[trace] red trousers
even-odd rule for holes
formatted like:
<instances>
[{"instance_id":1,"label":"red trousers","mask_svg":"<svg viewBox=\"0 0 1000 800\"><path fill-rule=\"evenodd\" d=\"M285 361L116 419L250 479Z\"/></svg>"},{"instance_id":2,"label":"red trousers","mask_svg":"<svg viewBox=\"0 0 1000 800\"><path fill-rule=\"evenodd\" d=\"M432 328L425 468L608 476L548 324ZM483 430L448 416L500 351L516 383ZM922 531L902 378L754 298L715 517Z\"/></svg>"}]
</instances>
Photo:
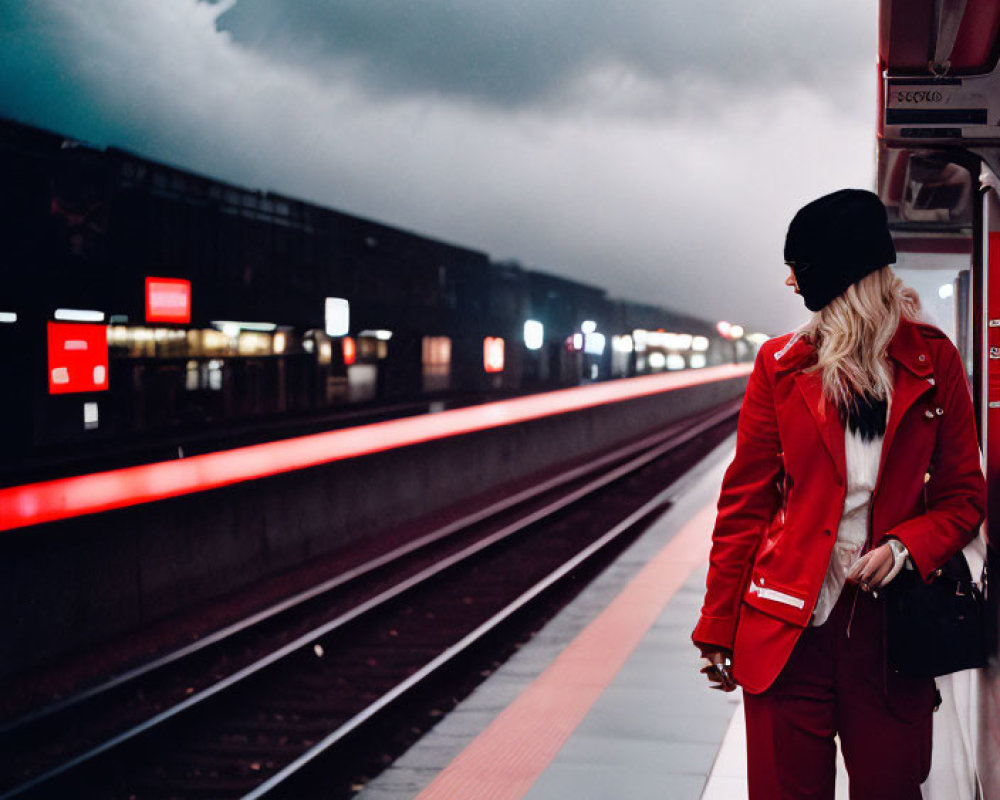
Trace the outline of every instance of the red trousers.
<instances>
[{"instance_id":1,"label":"red trousers","mask_svg":"<svg viewBox=\"0 0 1000 800\"><path fill-rule=\"evenodd\" d=\"M921 800L920 785L930 770L932 724L935 690L933 679L914 679L899 675L886 665L884 654L884 619L882 605L848 583L828 620L822 626L806 628L779 677L769 689L757 695L744 693L747 734L749 800L834 800L836 746L833 737L839 735L850 784L850 800Z\"/></svg>"}]
</instances>

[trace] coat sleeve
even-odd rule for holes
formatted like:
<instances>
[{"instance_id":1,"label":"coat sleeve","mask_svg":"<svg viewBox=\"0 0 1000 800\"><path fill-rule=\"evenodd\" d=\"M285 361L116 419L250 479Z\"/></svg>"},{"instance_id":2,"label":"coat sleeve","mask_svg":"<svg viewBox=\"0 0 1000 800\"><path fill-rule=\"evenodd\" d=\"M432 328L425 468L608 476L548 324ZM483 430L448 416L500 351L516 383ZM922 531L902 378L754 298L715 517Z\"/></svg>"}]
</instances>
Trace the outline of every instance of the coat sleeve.
<instances>
[{"instance_id":1,"label":"coat sleeve","mask_svg":"<svg viewBox=\"0 0 1000 800\"><path fill-rule=\"evenodd\" d=\"M778 477L783 465L771 381L765 364L774 348L765 345L758 353L748 384L738 419L736 453L723 478L711 548L706 594L699 621L692 635L695 644L732 648L739 608L746 581L760 540L773 519L781 500Z\"/></svg>"},{"instance_id":2,"label":"coat sleeve","mask_svg":"<svg viewBox=\"0 0 1000 800\"><path fill-rule=\"evenodd\" d=\"M930 476L925 485L926 511L894 527L886 535L900 539L906 546L919 572L925 580L974 537L985 515L986 490L977 438L971 394L959 354L949 340L943 343L944 352L939 358L942 367L935 370L937 379L943 382L941 395L944 405L931 462Z\"/></svg>"}]
</instances>

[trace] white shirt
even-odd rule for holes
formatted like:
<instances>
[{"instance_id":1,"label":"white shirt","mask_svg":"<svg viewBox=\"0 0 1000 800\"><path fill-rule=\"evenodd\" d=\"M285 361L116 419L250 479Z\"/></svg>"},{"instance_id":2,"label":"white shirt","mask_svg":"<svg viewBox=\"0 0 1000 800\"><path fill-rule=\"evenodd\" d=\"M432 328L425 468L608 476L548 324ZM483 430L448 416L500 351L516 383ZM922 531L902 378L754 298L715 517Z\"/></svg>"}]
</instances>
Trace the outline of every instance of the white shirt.
<instances>
[{"instance_id":1,"label":"white shirt","mask_svg":"<svg viewBox=\"0 0 1000 800\"><path fill-rule=\"evenodd\" d=\"M868 537L868 512L876 482L883 440L880 436L866 442L845 424L845 458L847 474L847 489L841 518L827 571L810 624L815 627L821 625L827 620L843 589L848 571L861 554Z\"/></svg>"}]
</instances>

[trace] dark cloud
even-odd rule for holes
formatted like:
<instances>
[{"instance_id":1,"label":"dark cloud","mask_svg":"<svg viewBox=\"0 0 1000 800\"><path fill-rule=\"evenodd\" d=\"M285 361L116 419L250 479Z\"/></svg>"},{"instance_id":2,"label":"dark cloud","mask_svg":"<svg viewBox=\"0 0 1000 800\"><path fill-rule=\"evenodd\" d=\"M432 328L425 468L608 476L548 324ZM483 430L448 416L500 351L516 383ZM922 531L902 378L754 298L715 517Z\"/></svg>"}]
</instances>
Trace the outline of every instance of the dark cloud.
<instances>
[{"instance_id":1,"label":"dark cloud","mask_svg":"<svg viewBox=\"0 0 1000 800\"><path fill-rule=\"evenodd\" d=\"M775 333L803 320L803 305L782 286L781 245L785 226L798 206L837 187L871 185L873 128L875 0L836 4L836 20L825 3L737 4L730 0L672 9L633 1L624 12L610 2L477 3L427 0L394 8L378 0L340 3L336 14L304 0L278 7L244 0L235 6L187 0L137 5L133 0L0 0L0 113L100 145L112 145L237 184L276 191L521 261L535 268L605 287L618 296L663 304L711 319L726 318Z\"/></svg>"},{"instance_id":2,"label":"dark cloud","mask_svg":"<svg viewBox=\"0 0 1000 800\"><path fill-rule=\"evenodd\" d=\"M741 0L715 0L705 3L628 0L619 3L584 0L300 0L239 0L220 15L216 24L237 43L301 67L315 74L352 78L370 91L406 95L416 92L508 107L564 102L577 95L571 88L596 71L612 69L621 79L591 87L597 92L619 92L630 76L664 90L653 106L670 106L670 89L683 81L717 82L756 93L798 83L840 93L845 76L863 62L870 42L854 35L860 24L874 25L874 9L864 2L817 4L792 0L752 3Z\"/></svg>"}]
</instances>

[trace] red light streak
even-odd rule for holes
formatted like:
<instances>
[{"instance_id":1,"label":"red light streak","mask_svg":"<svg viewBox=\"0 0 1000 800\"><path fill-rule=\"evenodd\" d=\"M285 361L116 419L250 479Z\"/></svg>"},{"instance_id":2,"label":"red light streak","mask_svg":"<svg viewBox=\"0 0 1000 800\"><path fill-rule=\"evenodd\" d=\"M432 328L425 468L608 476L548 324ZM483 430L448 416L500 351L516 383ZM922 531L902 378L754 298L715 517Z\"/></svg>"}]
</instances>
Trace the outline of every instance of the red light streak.
<instances>
[{"instance_id":1,"label":"red light streak","mask_svg":"<svg viewBox=\"0 0 1000 800\"><path fill-rule=\"evenodd\" d=\"M740 364L625 379L544 393L433 414L378 423L200 455L174 461L161 462L0 489L0 531L157 501L410 445L703 384L748 376L753 365Z\"/></svg>"}]
</instances>

